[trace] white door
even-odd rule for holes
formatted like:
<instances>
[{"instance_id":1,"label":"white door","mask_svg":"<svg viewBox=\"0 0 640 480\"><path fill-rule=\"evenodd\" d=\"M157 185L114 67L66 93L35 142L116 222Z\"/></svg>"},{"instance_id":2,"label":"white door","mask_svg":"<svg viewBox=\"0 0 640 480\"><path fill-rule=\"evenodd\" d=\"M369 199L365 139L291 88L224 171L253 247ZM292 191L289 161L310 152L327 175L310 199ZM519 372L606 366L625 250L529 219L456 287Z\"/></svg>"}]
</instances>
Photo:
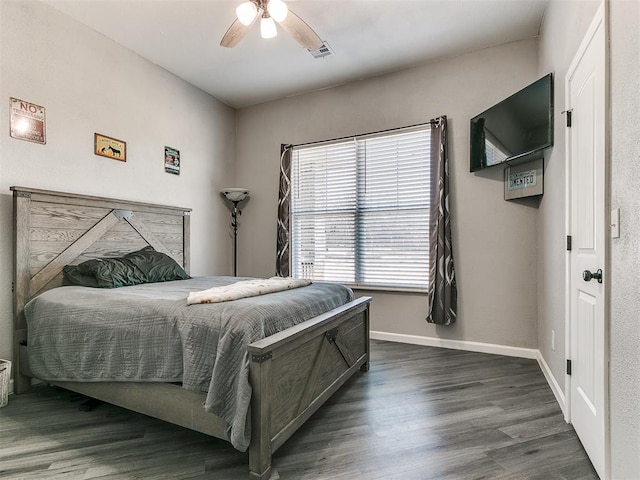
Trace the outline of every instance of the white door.
<instances>
[{"instance_id":1,"label":"white door","mask_svg":"<svg viewBox=\"0 0 640 480\"><path fill-rule=\"evenodd\" d=\"M607 412L607 365L608 351L606 347L607 331L605 317L605 287L609 280L605 262L606 241L605 206L605 153L606 90L605 77L605 32L601 8L566 76L566 94L571 115L571 127L567 128L568 160L570 191L569 219L572 244L569 260L569 274L570 350L568 356L571 361L569 405L570 419L594 467L602 479L606 478Z\"/></svg>"}]
</instances>

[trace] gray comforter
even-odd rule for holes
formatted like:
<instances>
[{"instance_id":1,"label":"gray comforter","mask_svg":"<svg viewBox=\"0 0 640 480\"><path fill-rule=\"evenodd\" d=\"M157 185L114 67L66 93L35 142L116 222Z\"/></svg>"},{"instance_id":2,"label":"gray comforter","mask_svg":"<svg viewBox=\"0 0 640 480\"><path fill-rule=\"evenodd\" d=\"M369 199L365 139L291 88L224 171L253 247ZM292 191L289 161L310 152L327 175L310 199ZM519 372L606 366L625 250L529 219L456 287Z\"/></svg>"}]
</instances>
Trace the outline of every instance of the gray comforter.
<instances>
[{"instance_id":1,"label":"gray comforter","mask_svg":"<svg viewBox=\"0 0 640 480\"><path fill-rule=\"evenodd\" d=\"M29 363L34 376L44 380L97 382L101 381L182 382L184 388L208 393L204 408L226 421L228 439L237 450L245 451L249 445L250 423L248 416L251 392L249 381L249 362L246 345L337 307L354 299L351 290L335 284L315 283L306 287L228 302L187 306L186 297L191 292L238 281L234 277L197 277L189 280L149 284L113 289L100 289L84 287L61 287L46 292L26 304L25 311L28 327Z\"/></svg>"}]
</instances>

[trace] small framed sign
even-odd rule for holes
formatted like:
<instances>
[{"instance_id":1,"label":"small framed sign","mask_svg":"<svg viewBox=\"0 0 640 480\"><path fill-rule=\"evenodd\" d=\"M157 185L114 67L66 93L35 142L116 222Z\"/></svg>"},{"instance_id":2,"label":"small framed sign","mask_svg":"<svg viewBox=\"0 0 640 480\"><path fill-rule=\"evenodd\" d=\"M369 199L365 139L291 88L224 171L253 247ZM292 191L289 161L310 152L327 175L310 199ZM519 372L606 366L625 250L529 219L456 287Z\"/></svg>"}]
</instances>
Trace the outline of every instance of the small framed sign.
<instances>
[{"instance_id":1,"label":"small framed sign","mask_svg":"<svg viewBox=\"0 0 640 480\"><path fill-rule=\"evenodd\" d=\"M94 132L94 153L97 155L121 161L126 162L126 142L100 134Z\"/></svg>"},{"instance_id":2,"label":"small framed sign","mask_svg":"<svg viewBox=\"0 0 640 480\"><path fill-rule=\"evenodd\" d=\"M165 146L164 154L164 158L165 172L180 175L180 152L173 148Z\"/></svg>"},{"instance_id":3,"label":"small framed sign","mask_svg":"<svg viewBox=\"0 0 640 480\"><path fill-rule=\"evenodd\" d=\"M10 98L10 136L14 138L20 139L42 144L46 144L46 112L44 107L11 97Z\"/></svg>"},{"instance_id":4,"label":"small framed sign","mask_svg":"<svg viewBox=\"0 0 640 480\"><path fill-rule=\"evenodd\" d=\"M510 200L527 197L541 195L543 194L543 158L535 160L514 166L507 166L504 170L504 196L505 200Z\"/></svg>"}]
</instances>

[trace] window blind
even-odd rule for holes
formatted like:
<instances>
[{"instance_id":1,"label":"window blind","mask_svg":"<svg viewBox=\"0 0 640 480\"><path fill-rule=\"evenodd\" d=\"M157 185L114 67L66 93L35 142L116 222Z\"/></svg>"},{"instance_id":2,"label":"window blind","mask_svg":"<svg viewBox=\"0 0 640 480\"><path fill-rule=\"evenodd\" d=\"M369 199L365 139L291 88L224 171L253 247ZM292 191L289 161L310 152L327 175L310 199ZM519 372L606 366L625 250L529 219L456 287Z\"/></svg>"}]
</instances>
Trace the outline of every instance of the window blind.
<instances>
[{"instance_id":1,"label":"window blind","mask_svg":"<svg viewBox=\"0 0 640 480\"><path fill-rule=\"evenodd\" d=\"M292 155L291 238L293 276L346 283L362 286L420 288L428 288L430 188L430 129L428 125L416 129L395 131L334 142L294 148Z\"/></svg>"}]
</instances>

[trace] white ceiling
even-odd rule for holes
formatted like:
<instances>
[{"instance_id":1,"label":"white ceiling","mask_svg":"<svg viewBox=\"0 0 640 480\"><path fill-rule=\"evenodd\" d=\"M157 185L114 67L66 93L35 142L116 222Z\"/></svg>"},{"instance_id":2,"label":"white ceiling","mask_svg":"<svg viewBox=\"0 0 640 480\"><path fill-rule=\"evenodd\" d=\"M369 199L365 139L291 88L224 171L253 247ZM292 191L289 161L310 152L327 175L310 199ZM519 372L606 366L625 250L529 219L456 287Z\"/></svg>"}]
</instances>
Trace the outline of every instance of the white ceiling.
<instances>
[{"instance_id":1,"label":"white ceiling","mask_svg":"<svg viewBox=\"0 0 640 480\"><path fill-rule=\"evenodd\" d=\"M385 73L443 57L457 55L495 45L538 36L547 0L287 0L290 9L307 22L334 51L336 55L322 59L315 59L280 28L277 38L265 40L260 37L258 22L239 45L231 49L219 47L220 40L235 17L235 7L244 0L43 0L43 1L230 105L239 108L279 98L324 88Z\"/></svg>"}]
</instances>

